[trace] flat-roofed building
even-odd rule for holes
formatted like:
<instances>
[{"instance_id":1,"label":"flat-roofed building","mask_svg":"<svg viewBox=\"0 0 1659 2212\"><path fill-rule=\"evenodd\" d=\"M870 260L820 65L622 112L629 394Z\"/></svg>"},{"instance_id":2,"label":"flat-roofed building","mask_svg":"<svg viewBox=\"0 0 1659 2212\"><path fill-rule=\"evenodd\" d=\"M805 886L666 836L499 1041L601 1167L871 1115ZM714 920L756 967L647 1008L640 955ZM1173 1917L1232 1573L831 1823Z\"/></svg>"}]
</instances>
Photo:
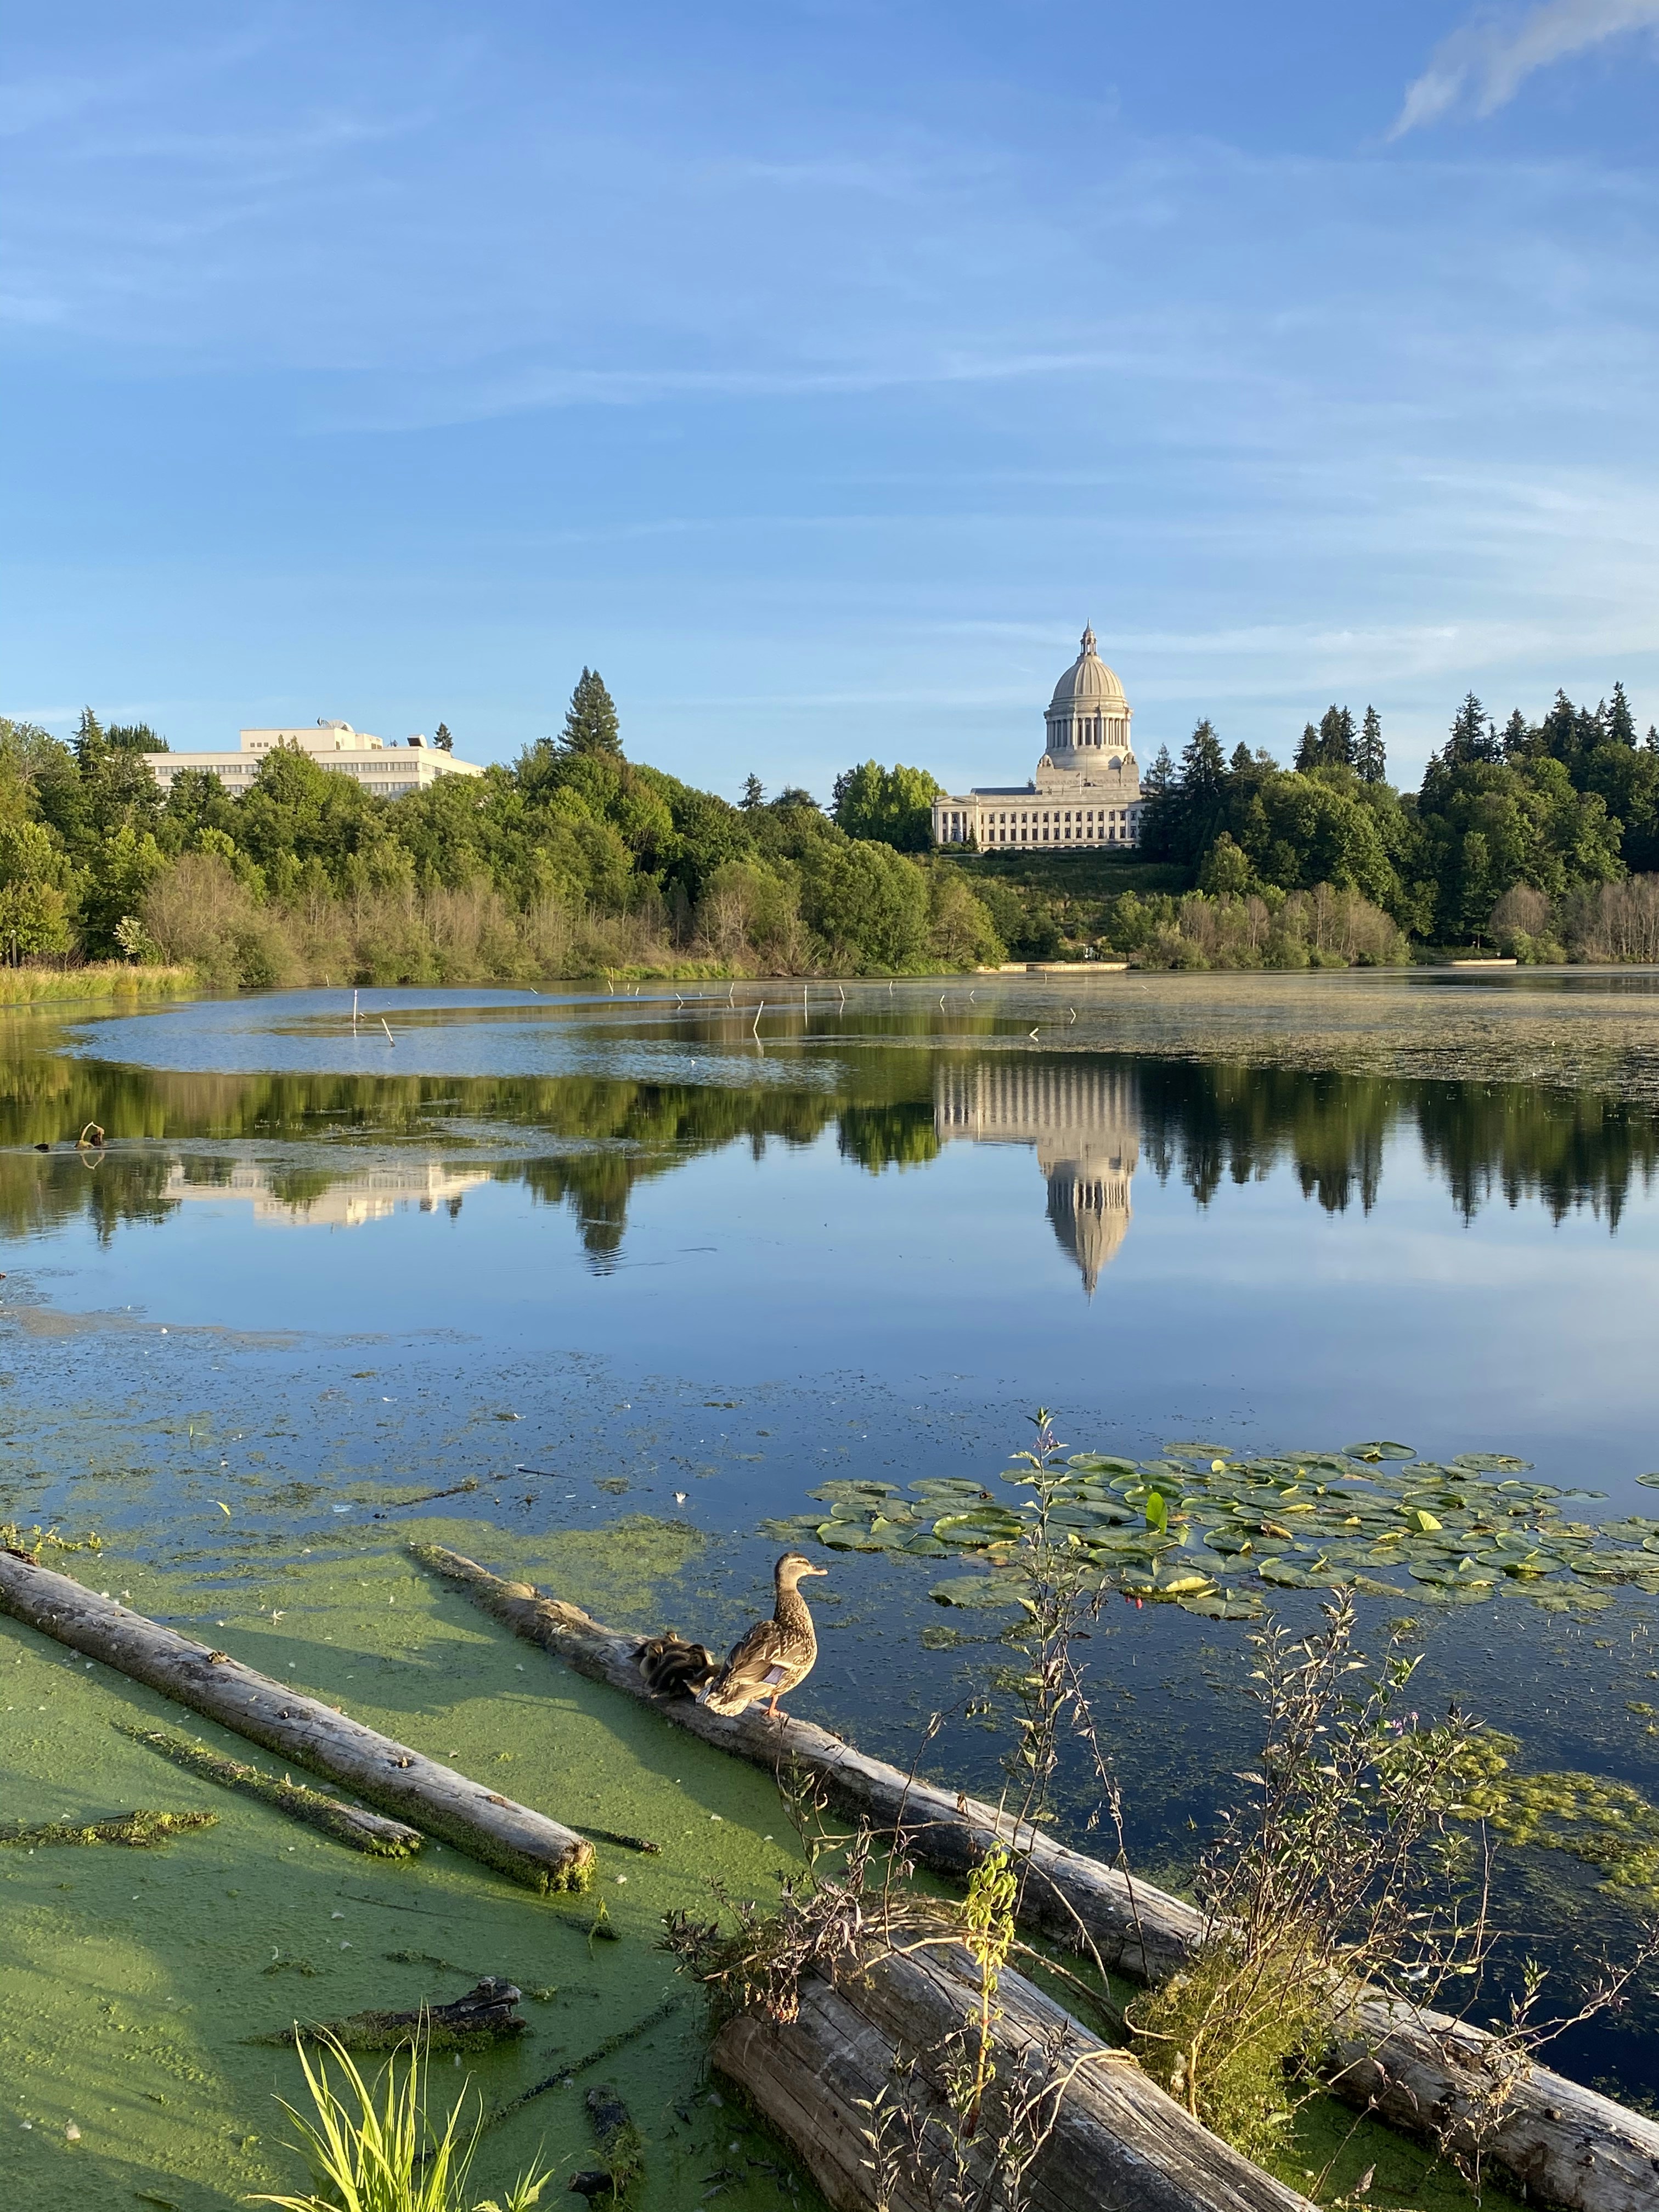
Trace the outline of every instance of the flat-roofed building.
<instances>
[{"instance_id":1,"label":"flat-roofed building","mask_svg":"<svg viewBox=\"0 0 1659 2212\"><path fill-rule=\"evenodd\" d=\"M481 766L457 758L422 736L412 736L403 744L355 730L348 722L323 719L312 726L241 729L237 751L149 752L143 756L164 793L184 769L209 769L234 794L250 788L268 754L281 748L303 752L329 769L349 775L368 788L392 798L427 787L447 774L477 777L485 773Z\"/></svg>"},{"instance_id":2,"label":"flat-roofed building","mask_svg":"<svg viewBox=\"0 0 1659 2212\"><path fill-rule=\"evenodd\" d=\"M1142 805L1138 765L1130 744L1131 710L1118 676L1099 658L1091 626L1084 632L1079 657L1060 678L1045 715L1046 748L1030 783L1018 787L975 788L963 795L940 795L933 804L933 830L938 845L975 843L981 850L1097 849L1138 845Z\"/></svg>"}]
</instances>

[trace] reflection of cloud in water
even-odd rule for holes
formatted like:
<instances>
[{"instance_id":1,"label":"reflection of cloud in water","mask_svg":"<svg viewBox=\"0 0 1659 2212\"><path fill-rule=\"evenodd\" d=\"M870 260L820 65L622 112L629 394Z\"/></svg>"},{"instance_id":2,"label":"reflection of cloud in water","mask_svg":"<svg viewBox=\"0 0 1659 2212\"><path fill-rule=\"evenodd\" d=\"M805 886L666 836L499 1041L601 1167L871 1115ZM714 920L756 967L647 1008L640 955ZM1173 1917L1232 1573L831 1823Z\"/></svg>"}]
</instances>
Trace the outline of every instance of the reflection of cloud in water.
<instances>
[{"instance_id":1,"label":"reflection of cloud in water","mask_svg":"<svg viewBox=\"0 0 1659 2212\"><path fill-rule=\"evenodd\" d=\"M1075 1259L1090 1297L1127 1235L1132 1210L1130 1185L1139 1158L1139 1101L1133 1075L1120 1066L1104 1067L1078 1059L1050 1061L1009 1058L939 1066L934 1076L934 1117L939 1139L1033 1145L1048 1188L1048 1217L1061 1245Z\"/></svg>"},{"instance_id":2,"label":"reflection of cloud in water","mask_svg":"<svg viewBox=\"0 0 1659 2212\"><path fill-rule=\"evenodd\" d=\"M330 1175L312 1179L274 1171L259 1163L176 1163L168 1173L164 1195L170 1200L233 1200L251 1201L256 1224L351 1227L385 1218L416 1202L422 1212L433 1213L441 1206L453 1217L459 1212L464 1193L490 1179L485 1170L455 1171L433 1161L386 1163L343 1176Z\"/></svg>"}]
</instances>

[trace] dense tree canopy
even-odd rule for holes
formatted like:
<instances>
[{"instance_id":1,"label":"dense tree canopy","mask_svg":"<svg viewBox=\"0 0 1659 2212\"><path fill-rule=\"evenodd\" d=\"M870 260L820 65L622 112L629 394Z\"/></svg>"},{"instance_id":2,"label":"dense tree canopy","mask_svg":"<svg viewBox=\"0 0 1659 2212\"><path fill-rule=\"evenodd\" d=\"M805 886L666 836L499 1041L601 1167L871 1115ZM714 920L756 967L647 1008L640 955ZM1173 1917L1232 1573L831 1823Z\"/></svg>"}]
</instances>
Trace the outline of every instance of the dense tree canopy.
<instances>
[{"instance_id":1,"label":"dense tree canopy","mask_svg":"<svg viewBox=\"0 0 1659 2212\"><path fill-rule=\"evenodd\" d=\"M1200 889L1224 896L1311 890L1321 883L1363 894L1414 936L1455 944L1481 937L1498 903L1516 885L1531 886L1549 901L1659 866L1659 736L1640 742L1622 685L1614 685L1612 702L1585 709L1559 693L1541 722L1532 724L1516 709L1502 732L1474 693L1465 696L1417 794L1400 794L1388 784L1381 717L1369 706L1358 726L1349 708L1334 704L1302 732L1293 770L1239 746L1228 762L1209 722L1199 723L1176 767L1165 755L1147 775L1143 852L1189 866Z\"/></svg>"},{"instance_id":2,"label":"dense tree canopy","mask_svg":"<svg viewBox=\"0 0 1659 2212\"><path fill-rule=\"evenodd\" d=\"M447 776L394 801L291 748L268 753L246 792L233 797L210 770L184 769L165 797L134 746L117 740L88 708L70 746L28 725L0 721L0 957L19 958L79 948L95 958L131 955L162 937L181 957L223 958L243 980L278 980L298 936L293 917L353 902L395 921L398 902L485 894L507 917L542 915L638 922L662 945L706 948L738 963L862 973L920 971L1001 958L1002 948L983 904L945 865L848 832L799 787L785 787L769 803L752 777L741 807L623 756L615 707L596 672L583 670L560 738L531 745L513 768L491 767L481 777ZM191 908L207 903L222 914L208 952L193 951ZM896 770L897 804L925 805L917 771ZM263 933L267 948L256 958L243 943ZM884 826L903 828L891 805Z\"/></svg>"},{"instance_id":3,"label":"dense tree canopy","mask_svg":"<svg viewBox=\"0 0 1659 2212\"><path fill-rule=\"evenodd\" d=\"M835 781L832 801L835 821L850 837L878 841L903 852L924 852L932 846L932 805L942 787L927 770L899 765L886 769L872 759L841 774Z\"/></svg>"}]
</instances>

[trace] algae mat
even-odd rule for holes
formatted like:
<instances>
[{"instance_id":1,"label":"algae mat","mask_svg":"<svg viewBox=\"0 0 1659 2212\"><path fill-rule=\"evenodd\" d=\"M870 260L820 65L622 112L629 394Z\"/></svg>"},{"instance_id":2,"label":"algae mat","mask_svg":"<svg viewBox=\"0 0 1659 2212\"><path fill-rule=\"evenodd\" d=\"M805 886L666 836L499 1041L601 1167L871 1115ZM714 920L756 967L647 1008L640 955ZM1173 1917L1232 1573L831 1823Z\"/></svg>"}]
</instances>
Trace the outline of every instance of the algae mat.
<instances>
[{"instance_id":1,"label":"algae mat","mask_svg":"<svg viewBox=\"0 0 1659 2212\"><path fill-rule=\"evenodd\" d=\"M799 1856L771 1782L514 1641L402 1557L403 1528L386 1522L372 1550L325 1553L185 1577L106 1553L61 1562L82 1579L211 1639L237 1657L562 1818L657 1840L658 1858L599 1846L599 1880L587 1899L541 1900L436 1844L405 1864L363 1856L164 1760L118 1733L118 1722L179 1725L221 1752L246 1753L239 1740L10 1621L0 1620L0 1767L7 1820L88 1821L139 1806L218 1814L218 1824L150 1850L111 1847L0 1851L0 2200L10 2212L82 2212L137 2201L198 2212L299 2179L277 2095L301 2100L295 2054L257 2041L292 2022L455 1998L483 1974L505 1974L523 1988L529 2032L514 2045L433 2066L434 2088L495 2107L673 2003L673 2008L570 2086L550 2090L486 2135L477 2178L497 2189L542 2149L563 2178L593 2160L581 2091L603 2079L628 2100L647 2144L640 2208L817 2203L704 2078L702 2007L656 1944L667 1908L708 1909L709 1880L766 1902ZM471 1522L465 1540L507 1567L556 1578L561 1540L528 1543ZM618 1941L592 1936L598 1903Z\"/></svg>"}]
</instances>

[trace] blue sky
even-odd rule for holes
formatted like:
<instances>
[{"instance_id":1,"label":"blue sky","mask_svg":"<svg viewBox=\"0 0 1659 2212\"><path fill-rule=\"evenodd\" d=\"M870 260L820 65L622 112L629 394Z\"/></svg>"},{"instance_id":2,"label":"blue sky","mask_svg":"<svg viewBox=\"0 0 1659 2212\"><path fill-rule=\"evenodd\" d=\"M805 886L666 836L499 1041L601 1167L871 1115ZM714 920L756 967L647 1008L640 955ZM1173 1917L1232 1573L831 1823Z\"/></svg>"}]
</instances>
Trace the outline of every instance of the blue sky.
<instances>
[{"instance_id":1,"label":"blue sky","mask_svg":"<svg viewBox=\"0 0 1659 2212\"><path fill-rule=\"evenodd\" d=\"M0 102L5 470L0 708L67 731L84 700L192 748L234 742L239 724L337 715L391 738L447 722L469 757L501 759L553 728L584 662L611 684L630 752L733 794L748 770L825 791L838 767L869 755L923 763L954 786L1029 772L1048 692L1088 618L1128 689L1142 759L1209 714L1224 737L1288 752L1304 720L1334 698L1381 708L1395 775L1411 781L1469 687L1500 713L1627 684L1642 723L1659 719L1659 400L1655 372L1659 0L1550 0L1470 11L1458 0L1132 7L1052 0L549 4L113 7L12 15Z\"/></svg>"}]
</instances>

